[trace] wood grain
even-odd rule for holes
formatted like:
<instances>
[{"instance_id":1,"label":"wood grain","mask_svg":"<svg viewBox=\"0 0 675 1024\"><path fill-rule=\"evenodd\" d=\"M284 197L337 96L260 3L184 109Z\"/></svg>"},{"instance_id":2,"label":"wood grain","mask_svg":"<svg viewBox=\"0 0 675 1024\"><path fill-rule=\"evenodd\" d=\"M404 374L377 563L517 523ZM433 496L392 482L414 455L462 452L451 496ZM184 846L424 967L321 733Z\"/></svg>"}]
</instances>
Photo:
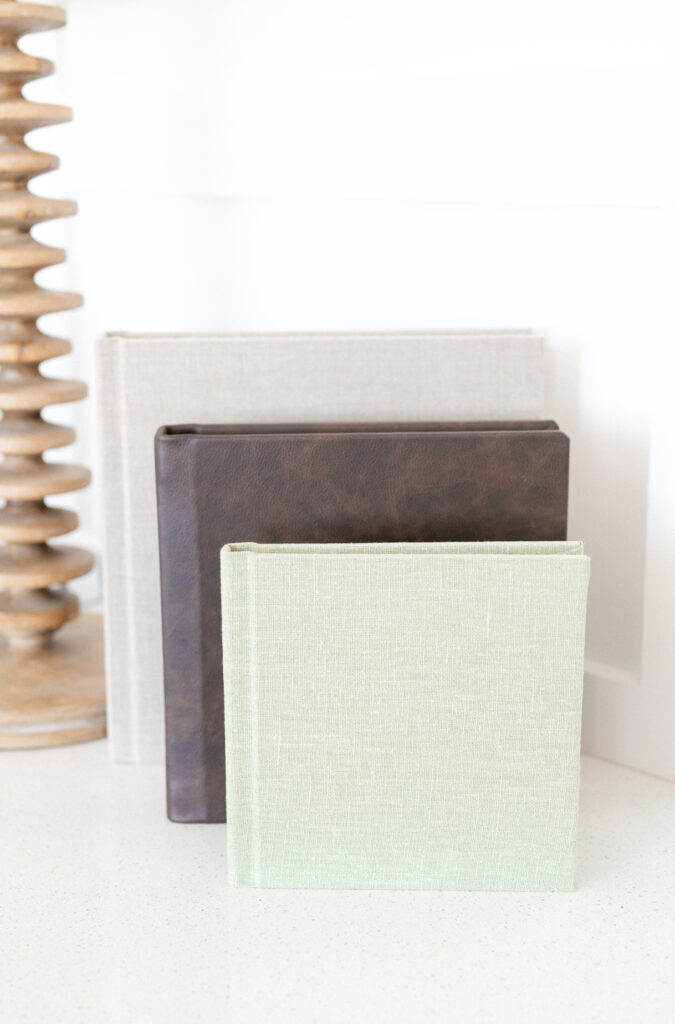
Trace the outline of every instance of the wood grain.
<instances>
[{"instance_id":1,"label":"wood grain","mask_svg":"<svg viewBox=\"0 0 675 1024\"><path fill-rule=\"evenodd\" d=\"M25 653L9 647L7 641L0 640L0 749L16 749L62 745L99 738L105 736L105 690L101 615L83 615L52 637L42 651Z\"/></svg>"},{"instance_id":2,"label":"wood grain","mask_svg":"<svg viewBox=\"0 0 675 1024\"><path fill-rule=\"evenodd\" d=\"M88 552L72 547L50 547L48 539L71 531L78 525L75 513L46 505L46 497L88 486L91 474L83 467L43 461L43 453L72 443L75 431L42 419L44 406L83 399L88 391L82 382L45 377L40 370L40 362L70 352L70 342L43 334L36 324L41 315L76 308L83 302L78 294L42 288L33 278L38 271L65 261L64 250L42 244L30 234L33 226L52 219L73 215L78 208L73 201L34 196L28 184L34 177L58 168L59 158L28 148L23 137L29 131L70 121L73 113L67 106L31 102L21 94L24 84L53 73L53 62L21 52L17 41L25 34L61 27L66 22L64 9L50 5L0 1L0 409L4 415L0 424L0 498L5 504L0 510L0 630L9 648L24 654L44 650L52 656L51 633L78 615L78 600L64 588L68 581L89 571L94 561ZM41 659L31 668L27 661L19 674L29 687L44 670ZM71 640L79 634L69 626Z\"/></svg>"}]
</instances>

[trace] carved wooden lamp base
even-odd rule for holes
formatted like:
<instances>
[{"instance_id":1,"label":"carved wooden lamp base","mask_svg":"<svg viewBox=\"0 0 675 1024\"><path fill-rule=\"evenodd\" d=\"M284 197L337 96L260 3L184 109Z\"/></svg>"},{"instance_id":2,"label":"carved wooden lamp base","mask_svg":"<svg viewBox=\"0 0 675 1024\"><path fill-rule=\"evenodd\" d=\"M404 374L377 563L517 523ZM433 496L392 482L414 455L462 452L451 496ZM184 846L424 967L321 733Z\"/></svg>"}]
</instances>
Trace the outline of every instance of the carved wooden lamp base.
<instances>
[{"instance_id":1,"label":"carved wooden lamp base","mask_svg":"<svg viewBox=\"0 0 675 1024\"><path fill-rule=\"evenodd\" d=\"M102 616L88 614L82 615L55 634L48 645L40 651L12 650L4 640L0 640L0 750L64 745L100 738L105 735L105 679L104 674Z\"/></svg>"},{"instance_id":2,"label":"carved wooden lamp base","mask_svg":"<svg viewBox=\"0 0 675 1024\"><path fill-rule=\"evenodd\" d=\"M30 229L44 221L76 213L76 203L39 197L29 189L32 179L59 166L57 157L28 148L23 136L34 129L69 121L73 115L68 107L33 102L22 96L23 85L53 72L52 62L24 53L17 41L26 33L57 29L66 22L64 9L50 5L0 0L0 414L0 749L51 746L98 738L105 734L105 705L101 617L78 615L78 600L64 585L91 570L94 560L88 551L51 541L77 528L77 517L72 511L49 504L48 498L88 486L90 475L87 468L42 459L44 453L73 443L74 430L43 419L42 408L84 398L87 390L83 383L43 376L39 364L70 351L70 342L44 334L36 324L42 315L80 307L80 295L47 289L36 282L33 275L66 259L63 251L35 240Z\"/></svg>"}]
</instances>

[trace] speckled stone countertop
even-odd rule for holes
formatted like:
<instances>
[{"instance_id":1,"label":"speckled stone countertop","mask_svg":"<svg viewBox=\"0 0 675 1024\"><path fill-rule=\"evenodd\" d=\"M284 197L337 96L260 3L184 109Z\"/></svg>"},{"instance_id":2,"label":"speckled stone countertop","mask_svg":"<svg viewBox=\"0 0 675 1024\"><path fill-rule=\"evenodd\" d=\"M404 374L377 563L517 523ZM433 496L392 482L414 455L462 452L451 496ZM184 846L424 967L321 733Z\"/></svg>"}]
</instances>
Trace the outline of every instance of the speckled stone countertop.
<instances>
[{"instance_id":1,"label":"speckled stone countertop","mask_svg":"<svg viewBox=\"0 0 675 1024\"><path fill-rule=\"evenodd\" d=\"M673 1024L675 1004L675 785L590 758L583 759L577 893L569 894L271 891L229 889L226 882L225 825L176 825L165 820L163 769L110 764L105 741L67 748L0 754L0 1018L4 1024L99 1024L167 1024L303 1022L426 1022L549 1024Z\"/></svg>"}]
</instances>

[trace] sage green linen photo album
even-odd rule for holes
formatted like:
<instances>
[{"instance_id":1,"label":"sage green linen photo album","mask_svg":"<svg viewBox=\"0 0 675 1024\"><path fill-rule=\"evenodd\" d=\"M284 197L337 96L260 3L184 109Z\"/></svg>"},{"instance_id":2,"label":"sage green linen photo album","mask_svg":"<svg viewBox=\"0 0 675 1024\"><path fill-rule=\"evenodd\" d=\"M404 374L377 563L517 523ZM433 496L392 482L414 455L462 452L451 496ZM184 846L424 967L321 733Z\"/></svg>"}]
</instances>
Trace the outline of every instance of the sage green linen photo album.
<instances>
[{"instance_id":1,"label":"sage green linen photo album","mask_svg":"<svg viewBox=\"0 0 675 1024\"><path fill-rule=\"evenodd\" d=\"M590 564L579 542L490 542L482 543L287 545L229 544L221 551L229 878L232 885L273 888L502 890L569 890L574 888L586 599Z\"/></svg>"}]
</instances>

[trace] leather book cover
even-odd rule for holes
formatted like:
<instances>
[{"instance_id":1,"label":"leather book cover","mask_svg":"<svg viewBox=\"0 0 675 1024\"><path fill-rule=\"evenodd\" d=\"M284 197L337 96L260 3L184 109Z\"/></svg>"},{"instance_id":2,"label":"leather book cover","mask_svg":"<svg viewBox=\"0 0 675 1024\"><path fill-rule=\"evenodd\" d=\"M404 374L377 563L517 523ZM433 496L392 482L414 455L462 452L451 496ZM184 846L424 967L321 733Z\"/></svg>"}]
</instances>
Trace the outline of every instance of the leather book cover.
<instances>
[{"instance_id":1,"label":"leather book cover","mask_svg":"<svg viewBox=\"0 0 675 1024\"><path fill-rule=\"evenodd\" d=\"M552 421L522 422L172 426L159 429L155 440L162 604L168 812L172 821L225 821L225 765L219 571L220 550L227 543L250 541L261 543L338 543L476 541L553 541L566 539L569 440Z\"/></svg>"}]
</instances>

